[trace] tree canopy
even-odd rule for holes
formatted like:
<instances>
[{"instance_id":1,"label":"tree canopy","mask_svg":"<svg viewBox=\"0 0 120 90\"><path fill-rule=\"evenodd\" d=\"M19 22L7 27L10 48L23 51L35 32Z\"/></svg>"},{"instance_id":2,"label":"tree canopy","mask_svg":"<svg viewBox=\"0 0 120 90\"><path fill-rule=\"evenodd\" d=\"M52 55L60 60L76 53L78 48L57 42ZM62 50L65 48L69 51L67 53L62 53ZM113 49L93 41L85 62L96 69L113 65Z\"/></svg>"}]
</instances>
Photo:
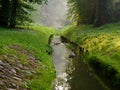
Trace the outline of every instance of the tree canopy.
<instances>
[{"instance_id":1,"label":"tree canopy","mask_svg":"<svg viewBox=\"0 0 120 90\"><path fill-rule=\"evenodd\" d=\"M33 5L31 4L36 3L37 3L41 5L42 4L46 3L48 1L46 0L0 0L0 7L1 5L0 10L0 19L1 17L0 22L0 26L9 27L14 27L19 24L24 23L27 21L31 22L31 19L29 17L31 11L34 10Z\"/></svg>"}]
</instances>

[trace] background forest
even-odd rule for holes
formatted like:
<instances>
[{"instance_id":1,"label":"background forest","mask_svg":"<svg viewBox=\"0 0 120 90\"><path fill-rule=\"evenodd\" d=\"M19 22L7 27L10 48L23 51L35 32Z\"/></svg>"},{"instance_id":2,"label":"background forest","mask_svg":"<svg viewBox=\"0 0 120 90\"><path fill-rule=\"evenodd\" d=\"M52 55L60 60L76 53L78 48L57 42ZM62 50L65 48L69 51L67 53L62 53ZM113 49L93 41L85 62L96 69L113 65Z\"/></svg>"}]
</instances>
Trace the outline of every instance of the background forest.
<instances>
[{"instance_id":1,"label":"background forest","mask_svg":"<svg viewBox=\"0 0 120 90\"><path fill-rule=\"evenodd\" d=\"M68 13L69 18L76 22L78 24L76 25L85 24L94 24L94 26L100 26L107 23L118 21L120 20L120 0L66 0L68 1L69 11L69 15Z\"/></svg>"},{"instance_id":2,"label":"background forest","mask_svg":"<svg viewBox=\"0 0 120 90\"><path fill-rule=\"evenodd\" d=\"M54 27L52 28L44 26L36 25L32 20L32 15L36 9L34 6L41 5L39 6L46 5L46 9L48 0L0 0L0 90L52 90L54 86L54 82L56 77L55 75L56 73L52 56L53 49L50 45L51 40L52 36L57 35L60 37L60 35L70 42L75 44L72 46L67 45L72 49L78 50L77 54L80 54L79 49L81 49L85 60L82 62L86 63L99 79L107 88L109 90L120 90L120 0L67 0L68 9L67 16L68 22L62 21L59 22L65 22L62 24L69 25L71 21L71 25L67 27L62 31L58 33ZM64 43L59 42L55 45L61 45ZM63 12L58 10L59 13L54 14L56 15ZM52 18L48 23L52 24ZM51 16L49 15L48 17L54 16L52 12ZM49 8L44 12L48 12ZM50 5L54 8L56 6ZM40 17L42 16L37 15Z\"/></svg>"}]
</instances>

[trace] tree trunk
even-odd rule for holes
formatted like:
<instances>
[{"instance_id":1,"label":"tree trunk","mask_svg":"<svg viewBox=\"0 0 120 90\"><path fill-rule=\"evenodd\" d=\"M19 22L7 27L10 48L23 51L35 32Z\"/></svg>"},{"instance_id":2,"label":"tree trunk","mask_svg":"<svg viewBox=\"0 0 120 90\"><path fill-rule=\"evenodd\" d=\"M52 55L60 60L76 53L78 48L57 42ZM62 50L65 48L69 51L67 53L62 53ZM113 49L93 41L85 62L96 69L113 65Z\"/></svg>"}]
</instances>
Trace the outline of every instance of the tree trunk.
<instances>
[{"instance_id":1,"label":"tree trunk","mask_svg":"<svg viewBox=\"0 0 120 90\"><path fill-rule=\"evenodd\" d=\"M112 0L97 0L97 1L96 5L97 3L96 11L96 15L95 24L94 24L97 28L97 26L101 26L102 25L110 22L111 20L111 7L110 9L111 3L110 5L111 1Z\"/></svg>"},{"instance_id":2,"label":"tree trunk","mask_svg":"<svg viewBox=\"0 0 120 90\"><path fill-rule=\"evenodd\" d=\"M10 1L8 0L2 0L1 3L1 7L2 5L0 12L0 26L7 27L9 23L9 19L10 9L9 11L10 5Z\"/></svg>"},{"instance_id":3,"label":"tree trunk","mask_svg":"<svg viewBox=\"0 0 120 90\"><path fill-rule=\"evenodd\" d=\"M12 0L11 7L12 8L11 11L10 23L10 27L13 28L15 28L16 24L16 20L17 12L17 4L18 4L17 0Z\"/></svg>"}]
</instances>

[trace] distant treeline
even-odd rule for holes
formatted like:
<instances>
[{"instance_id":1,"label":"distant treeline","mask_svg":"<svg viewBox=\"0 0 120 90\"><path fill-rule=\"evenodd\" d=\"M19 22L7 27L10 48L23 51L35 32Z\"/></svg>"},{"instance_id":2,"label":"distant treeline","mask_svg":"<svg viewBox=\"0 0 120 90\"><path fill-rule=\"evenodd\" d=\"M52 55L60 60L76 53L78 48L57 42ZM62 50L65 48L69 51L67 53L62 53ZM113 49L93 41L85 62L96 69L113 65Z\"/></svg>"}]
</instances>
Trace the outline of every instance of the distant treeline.
<instances>
[{"instance_id":1,"label":"distant treeline","mask_svg":"<svg viewBox=\"0 0 120 90\"><path fill-rule=\"evenodd\" d=\"M68 18L73 20L73 21L77 23L77 25L84 24L94 24L94 26L100 26L107 23L118 21L120 20L120 0L67 0L69 9Z\"/></svg>"},{"instance_id":2,"label":"distant treeline","mask_svg":"<svg viewBox=\"0 0 120 90\"><path fill-rule=\"evenodd\" d=\"M16 25L22 24L27 22L31 22L32 21L29 16L30 16L31 12L32 11L34 10L33 6L33 2L34 3L42 4L46 2L48 0L0 0L0 26L6 27L10 27L14 28Z\"/></svg>"}]
</instances>

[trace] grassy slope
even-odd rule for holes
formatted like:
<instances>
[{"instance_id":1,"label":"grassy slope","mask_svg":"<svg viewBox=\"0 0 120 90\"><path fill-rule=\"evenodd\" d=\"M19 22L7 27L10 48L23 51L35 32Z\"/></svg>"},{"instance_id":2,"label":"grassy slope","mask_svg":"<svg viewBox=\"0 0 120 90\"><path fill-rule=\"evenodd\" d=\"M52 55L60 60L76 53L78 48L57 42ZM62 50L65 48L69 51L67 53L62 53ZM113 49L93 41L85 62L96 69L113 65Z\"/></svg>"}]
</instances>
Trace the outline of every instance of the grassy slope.
<instances>
[{"instance_id":1,"label":"grassy slope","mask_svg":"<svg viewBox=\"0 0 120 90\"><path fill-rule=\"evenodd\" d=\"M33 30L23 30L11 29L1 28L0 26L0 55L2 55L4 53L11 54L9 51L9 49L6 49L8 45L19 45L23 47L25 47L23 48L27 50L31 50L35 53L33 53L36 58L41 61L42 65L42 68L40 63L39 67L40 66L38 70L37 69L37 74L35 75L31 81L29 81L28 87L32 89L29 90L50 90L52 85L51 85L53 80L55 77L54 69L53 67L52 60L51 56L46 53L46 51L51 52L51 50L52 50L48 44L48 39L50 35L54 33L54 29L50 28L48 28L41 26L31 26L33 27L28 27ZM12 51L12 55L13 54L17 56L15 52L14 54ZM19 58L23 57L19 55L18 59ZM25 60L22 61L26 62Z\"/></svg>"},{"instance_id":2,"label":"grassy slope","mask_svg":"<svg viewBox=\"0 0 120 90\"><path fill-rule=\"evenodd\" d=\"M120 81L120 23L115 23L117 24L113 24L105 25L101 27L97 28L93 28L93 26L87 25L83 25L79 27L71 26L65 29L65 31L63 33L64 36L71 41L72 41L83 47L84 49L89 51L89 55L85 58L88 58L86 59L89 63L90 64L95 68L102 70L97 72L101 73L110 80L109 83L111 87L118 86L119 89Z\"/></svg>"}]
</instances>

